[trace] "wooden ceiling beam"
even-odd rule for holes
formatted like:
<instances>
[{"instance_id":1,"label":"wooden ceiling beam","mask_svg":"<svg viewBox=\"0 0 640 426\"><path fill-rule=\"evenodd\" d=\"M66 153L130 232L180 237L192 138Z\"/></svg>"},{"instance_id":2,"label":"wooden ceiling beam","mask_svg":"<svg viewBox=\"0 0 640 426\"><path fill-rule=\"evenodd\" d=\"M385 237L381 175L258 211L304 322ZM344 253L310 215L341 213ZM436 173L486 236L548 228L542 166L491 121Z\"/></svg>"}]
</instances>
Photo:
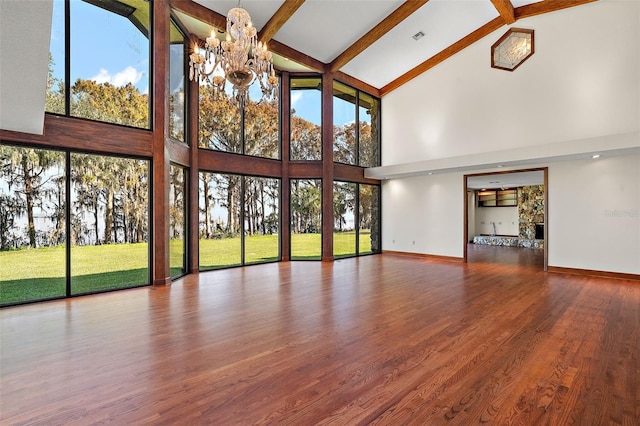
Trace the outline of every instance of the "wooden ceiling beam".
<instances>
[{"instance_id":1,"label":"wooden ceiling beam","mask_svg":"<svg viewBox=\"0 0 640 426\"><path fill-rule=\"evenodd\" d=\"M516 20L521 19L569 8L586 4L597 1L599 0L556 0L552 1L543 1L519 7L514 9Z\"/></svg>"},{"instance_id":2,"label":"wooden ceiling beam","mask_svg":"<svg viewBox=\"0 0 640 426\"><path fill-rule=\"evenodd\" d=\"M194 18L221 30L226 30L226 17L203 6L190 0L170 0L170 6Z\"/></svg>"},{"instance_id":3,"label":"wooden ceiling beam","mask_svg":"<svg viewBox=\"0 0 640 426\"><path fill-rule=\"evenodd\" d=\"M422 6L428 2L428 0L407 0L393 12L333 60L329 65L329 71L333 72L337 71L389 31L407 18Z\"/></svg>"},{"instance_id":4,"label":"wooden ceiling beam","mask_svg":"<svg viewBox=\"0 0 640 426\"><path fill-rule=\"evenodd\" d=\"M513 24L516 20L513 6L510 0L491 0L491 1L495 8L503 19L506 25Z\"/></svg>"},{"instance_id":5,"label":"wooden ceiling beam","mask_svg":"<svg viewBox=\"0 0 640 426\"><path fill-rule=\"evenodd\" d=\"M381 97L394 90L420 75L440 63L503 26L504 22L502 17L497 17L468 35L446 48L388 84L380 89Z\"/></svg>"},{"instance_id":6,"label":"wooden ceiling beam","mask_svg":"<svg viewBox=\"0 0 640 426\"><path fill-rule=\"evenodd\" d=\"M280 29L294 14L305 1L306 0L285 0L284 2L276 12L258 33L258 40L266 43L272 39L273 37Z\"/></svg>"}]
</instances>

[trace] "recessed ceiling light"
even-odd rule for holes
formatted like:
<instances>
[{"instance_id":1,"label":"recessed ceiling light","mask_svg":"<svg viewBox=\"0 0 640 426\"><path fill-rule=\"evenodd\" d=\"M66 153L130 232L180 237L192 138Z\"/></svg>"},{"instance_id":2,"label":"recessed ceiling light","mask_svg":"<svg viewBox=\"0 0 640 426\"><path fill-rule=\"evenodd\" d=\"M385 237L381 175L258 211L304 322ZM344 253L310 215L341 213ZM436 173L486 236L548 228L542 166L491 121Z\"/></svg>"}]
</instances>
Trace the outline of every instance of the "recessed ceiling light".
<instances>
[{"instance_id":1,"label":"recessed ceiling light","mask_svg":"<svg viewBox=\"0 0 640 426\"><path fill-rule=\"evenodd\" d=\"M596 154L592 155L592 158L595 159L600 157L600 154Z\"/></svg>"},{"instance_id":2,"label":"recessed ceiling light","mask_svg":"<svg viewBox=\"0 0 640 426\"><path fill-rule=\"evenodd\" d=\"M428 175L433 175L433 172L429 172Z\"/></svg>"},{"instance_id":3,"label":"recessed ceiling light","mask_svg":"<svg viewBox=\"0 0 640 426\"><path fill-rule=\"evenodd\" d=\"M412 36L413 39L417 41L418 40L425 36L425 34L421 31L418 32Z\"/></svg>"},{"instance_id":4,"label":"recessed ceiling light","mask_svg":"<svg viewBox=\"0 0 640 426\"><path fill-rule=\"evenodd\" d=\"M498 168L502 168L504 166L502 165L497 165Z\"/></svg>"}]
</instances>

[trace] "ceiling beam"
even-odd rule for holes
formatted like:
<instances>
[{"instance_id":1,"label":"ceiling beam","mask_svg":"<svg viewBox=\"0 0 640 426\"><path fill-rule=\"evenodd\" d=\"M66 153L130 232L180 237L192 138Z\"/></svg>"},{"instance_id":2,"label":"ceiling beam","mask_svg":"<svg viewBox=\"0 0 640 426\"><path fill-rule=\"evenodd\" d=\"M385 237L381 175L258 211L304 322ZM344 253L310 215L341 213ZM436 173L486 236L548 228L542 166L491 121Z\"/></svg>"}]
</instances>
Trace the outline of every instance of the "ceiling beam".
<instances>
[{"instance_id":1,"label":"ceiling beam","mask_svg":"<svg viewBox=\"0 0 640 426\"><path fill-rule=\"evenodd\" d=\"M393 28L407 18L422 6L428 2L428 0L407 0L393 12L343 52L330 63L328 68L330 72L335 72L350 61Z\"/></svg>"},{"instance_id":2,"label":"ceiling beam","mask_svg":"<svg viewBox=\"0 0 640 426\"><path fill-rule=\"evenodd\" d=\"M293 15L304 2L306 0L285 0L284 2L276 12L258 33L258 39L264 43L269 42L280 29Z\"/></svg>"},{"instance_id":3,"label":"ceiling beam","mask_svg":"<svg viewBox=\"0 0 640 426\"><path fill-rule=\"evenodd\" d=\"M206 23L214 27L222 30L226 30L226 17L203 6L190 0L170 0L170 6L196 19Z\"/></svg>"},{"instance_id":4,"label":"ceiling beam","mask_svg":"<svg viewBox=\"0 0 640 426\"><path fill-rule=\"evenodd\" d=\"M380 89L381 97L394 90L440 63L503 26L504 22L502 17L497 17L468 35L459 40L409 71L386 85Z\"/></svg>"},{"instance_id":5,"label":"ceiling beam","mask_svg":"<svg viewBox=\"0 0 640 426\"><path fill-rule=\"evenodd\" d=\"M514 10L516 20L521 19L556 11L568 8L582 5L597 1L599 0L556 0L552 1L543 1L519 7Z\"/></svg>"},{"instance_id":6,"label":"ceiling beam","mask_svg":"<svg viewBox=\"0 0 640 426\"><path fill-rule=\"evenodd\" d=\"M516 20L513 6L510 0L491 0L491 1L495 8L499 13L502 18L507 25L514 23Z\"/></svg>"}]
</instances>

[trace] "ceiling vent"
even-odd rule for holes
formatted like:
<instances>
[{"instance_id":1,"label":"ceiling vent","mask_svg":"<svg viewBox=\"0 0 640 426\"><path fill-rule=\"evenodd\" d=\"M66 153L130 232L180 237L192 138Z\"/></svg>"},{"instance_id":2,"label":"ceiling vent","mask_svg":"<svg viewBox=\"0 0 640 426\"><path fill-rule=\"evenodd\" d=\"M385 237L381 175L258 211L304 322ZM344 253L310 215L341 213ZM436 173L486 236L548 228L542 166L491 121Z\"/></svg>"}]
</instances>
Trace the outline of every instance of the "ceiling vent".
<instances>
[{"instance_id":1,"label":"ceiling vent","mask_svg":"<svg viewBox=\"0 0 640 426\"><path fill-rule=\"evenodd\" d=\"M421 31L418 32L412 36L413 39L417 41L418 40L425 36L425 34Z\"/></svg>"}]
</instances>

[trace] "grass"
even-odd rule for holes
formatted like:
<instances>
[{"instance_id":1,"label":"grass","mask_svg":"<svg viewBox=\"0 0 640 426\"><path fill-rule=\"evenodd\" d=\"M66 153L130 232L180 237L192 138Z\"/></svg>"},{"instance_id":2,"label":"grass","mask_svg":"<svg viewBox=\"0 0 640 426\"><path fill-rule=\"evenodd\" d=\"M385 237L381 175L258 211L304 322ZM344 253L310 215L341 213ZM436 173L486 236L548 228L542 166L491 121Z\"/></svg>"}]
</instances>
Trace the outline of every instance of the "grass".
<instances>
[{"instance_id":1,"label":"grass","mask_svg":"<svg viewBox=\"0 0 640 426\"><path fill-rule=\"evenodd\" d=\"M145 285L149 283L149 248L147 243L93 246L75 246L71 248L71 294L80 294ZM66 296L65 245L54 247L0 251L0 305L62 297ZM210 269L241 265L241 241L238 237L218 240L200 240L200 269ZM275 261L279 259L279 235L245 236L245 264ZM321 234L293 234L291 240L291 259L321 259ZM355 232L334 233L334 256L341 257L355 255ZM181 275L184 250L182 240L171 240L170 245L170 264L172 276ZM360 233L360 254L370 253L370 237L368 233Z\"/></svg>"}]
</instances>

